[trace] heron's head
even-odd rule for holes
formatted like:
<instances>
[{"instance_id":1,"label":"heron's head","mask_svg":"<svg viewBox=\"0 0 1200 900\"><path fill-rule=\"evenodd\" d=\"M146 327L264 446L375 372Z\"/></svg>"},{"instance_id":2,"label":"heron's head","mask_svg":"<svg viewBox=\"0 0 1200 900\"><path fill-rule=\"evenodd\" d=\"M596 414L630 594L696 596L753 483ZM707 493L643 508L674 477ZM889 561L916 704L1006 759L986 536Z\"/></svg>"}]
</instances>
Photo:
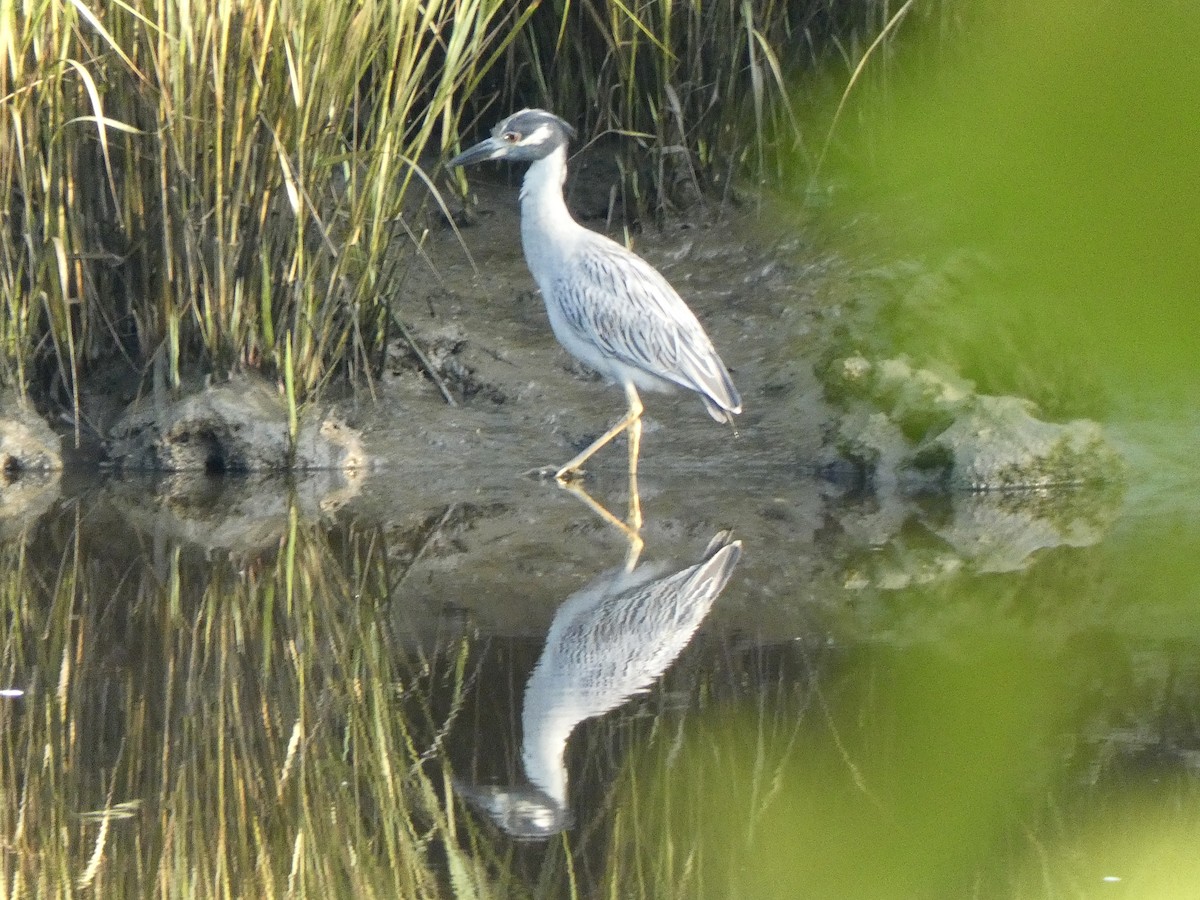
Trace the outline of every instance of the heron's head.
<instances>
[{"instance_id":1,"label":"heron's head","mask_svg":"<svg viewBox=\"0 0 1200 900\"><path fill-rule=\"evenodd\" d=\"M575 133L573 128L560 118L546 111L538 109L525 109L511 115L496 125L489 137L461 153L449 162L450 168L492 160L500 160L532 162L547 157L556 150L566 146Z\"/></svg>"}]
</instances>

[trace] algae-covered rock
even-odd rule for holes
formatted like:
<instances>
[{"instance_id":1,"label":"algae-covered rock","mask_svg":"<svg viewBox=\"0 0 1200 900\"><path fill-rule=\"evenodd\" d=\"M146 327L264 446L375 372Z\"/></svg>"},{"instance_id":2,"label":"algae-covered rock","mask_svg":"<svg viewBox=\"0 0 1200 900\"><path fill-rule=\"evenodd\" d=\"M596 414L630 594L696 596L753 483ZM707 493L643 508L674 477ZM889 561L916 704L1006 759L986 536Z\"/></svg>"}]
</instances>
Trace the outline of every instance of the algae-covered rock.
<instances>
[{"instance_id":1,"label":"algae-covered rock","mask_svg":"<svg viewBox=\"0 0 1200 900\"><path fill-rule=\"evenodd\" d=\"M915 368L904 359L889 359L873 362L858 355L839 360L827 373L825 381L827 397L840 401L843 406L853 408L855 402L883 413L911 439L917 439L929 433L949 426L975 396L974 385L969 381L950 374Z\"/></svg>"},{"instance_id":2,"label":"algae-covered rock","mask_svg":"<svg viewBox=\"0 0 1200 900\"><path fill-rule=\"evenodd\" d=\"M30 529L59 496L59 474L62 467L61 440L38 415L13 392L0 392L0 543L13 540Z\"/></svg>"},{"instance_id":3,"label":"algae-covered rock","mask_svg":"<svg viewBox=\"0 0 1200 900\"><path fill-rule=\"evenodd\" d=\"M21 472L46 471L55 471L62 469L61 438L51 430L47 423L14 392L0 392L0 473L10 477Z\"/></svg>"},{"instance_id":4,"label":"algae-covered rock","mask_svg":"<svg viewBox=\"0 0 1200 900\"><path fill-rule=\"evenodd\" d=\"M1118 480L1124 467L1120 456L1108 442L1100 425L1085 419L1062 424L1043 422L1032 415L1027 402L1011 397L979 396L949 427L922 443L908 463L928 474L931 468L944 467L943 479L954 487L971 490L989 490L1089 484Z\"/></svg>"},{"instance_id":5,"label":"algae-covered rock","mask_svg":"<svg viewBox=\"0 0 1200 900\"><path fill-rule=\"evenodd\" d=\"M214 474L299 469L357 469L368 465L358 432L334 418L302 420L294 442L290 436L287 404L271 385L260 379L244 375L222 384L208 386L194 394L170 401L144 400L130 408L111 429L109 454L115 465L128 470L176 471L202 471Z\"/></svg>"},{"instance_id":6,"label":"algae-covered rock","mask_svg":"<svg viewBox=\"0 0 1200 900\"><path fill-rule=\"evenodd\" d=\"M864 479L878 487L898 486L912 488L945 487L968 490L1004 490L1120 481L1125 464L1098 424L1084 419L1063 424L1043 421L1033 415L1032 404L1019 398L977 394L970 382L952 375L914 367L905 359L870 360L855 356L833 361L823 374L827 396L846 411L833 436L832 451L858 468Z\"/></svg>"}]
</instances>

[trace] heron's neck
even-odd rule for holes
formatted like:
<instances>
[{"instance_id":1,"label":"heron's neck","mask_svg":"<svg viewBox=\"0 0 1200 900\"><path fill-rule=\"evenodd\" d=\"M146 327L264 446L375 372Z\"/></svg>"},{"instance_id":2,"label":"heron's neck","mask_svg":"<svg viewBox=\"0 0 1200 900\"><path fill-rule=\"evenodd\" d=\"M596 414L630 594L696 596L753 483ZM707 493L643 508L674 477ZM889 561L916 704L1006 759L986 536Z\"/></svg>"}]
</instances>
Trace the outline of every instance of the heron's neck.
<instances>
[{"instance_id":1,"label":"heron's neck","mask_svg":"<svg viewBox=\"0 0 1200 900\"><path fill-rule=\"evenodd\" d=\"M578 227L566 206L563 196L563 187L567 170L565 144L547 156L532 163L525 174L520 194L522 225L523 232L549 233L561 235L563 231Z\"/></svg>"},{"instance_id":2,"label":"heron's neck","mask_svg":"<svg viewBox=\"0 0 1200 900\"><path fill-rule=\"evenodd\" d=\"M525 717L522 751L522 761L527 779L549 797L562 806L567 806L568 774L565 762L567 743L571 733L578 722L573 716L559 714L550 716L543 722L530 721L529 716Z\"/></svg>"}]
</instances>

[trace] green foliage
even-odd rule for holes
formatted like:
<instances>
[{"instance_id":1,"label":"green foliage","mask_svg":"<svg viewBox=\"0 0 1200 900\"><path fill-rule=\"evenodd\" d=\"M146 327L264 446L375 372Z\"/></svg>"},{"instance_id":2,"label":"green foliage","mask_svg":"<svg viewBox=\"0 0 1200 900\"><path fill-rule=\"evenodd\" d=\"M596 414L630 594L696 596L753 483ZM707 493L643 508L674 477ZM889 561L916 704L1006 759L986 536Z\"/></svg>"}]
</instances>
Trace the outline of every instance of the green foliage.
<instances>
[{"instance_id":1,"label":"green foliage","mask_svg":"<svg viewBox=\"0 0 1200 900\"><path fill-rule=\"evenodd\" d=\"M1104 392L1128 410L1156 397L1189 403L1195 395L1200 332L1196 287L1200 282L1200 182L1194 176L1200 165L1200 104L1196 104L1200 19L1185 5L1167 4L1134 19L1106 4L1025 2L1016 4L963 4L964 25L949 53L936 26L915 30L889 82L887 97L863 93L845 118L835 166L863 242L884 257L918 260L925 275L911 283L915 302L901 310L891 333L900 349L957 364L980 384L1022 392L1059 414L1093 414ZM964 247L986 264L962 279L956 272ZM930 293L928 273L943 282Z\"/></svg>"}]
</instances>

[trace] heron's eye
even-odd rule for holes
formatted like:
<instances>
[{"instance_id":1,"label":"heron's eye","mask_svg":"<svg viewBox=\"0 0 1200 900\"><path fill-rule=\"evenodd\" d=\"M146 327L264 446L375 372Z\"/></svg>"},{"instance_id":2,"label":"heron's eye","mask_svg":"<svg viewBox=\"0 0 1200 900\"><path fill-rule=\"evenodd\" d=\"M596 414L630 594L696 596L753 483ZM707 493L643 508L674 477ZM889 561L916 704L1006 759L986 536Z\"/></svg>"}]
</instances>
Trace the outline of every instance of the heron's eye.
<instances>
[{"instance_id":1,"label":"heron's eye","mask_svg":"<svg viewBox=\"0 0 1200 900\"><path fill-rule=\"evenodd\" d=\"M502 138L506 143L513 144L517 143L521 137L519 133L511 131L503 133Z\"/></svg>"}]
</instances>

